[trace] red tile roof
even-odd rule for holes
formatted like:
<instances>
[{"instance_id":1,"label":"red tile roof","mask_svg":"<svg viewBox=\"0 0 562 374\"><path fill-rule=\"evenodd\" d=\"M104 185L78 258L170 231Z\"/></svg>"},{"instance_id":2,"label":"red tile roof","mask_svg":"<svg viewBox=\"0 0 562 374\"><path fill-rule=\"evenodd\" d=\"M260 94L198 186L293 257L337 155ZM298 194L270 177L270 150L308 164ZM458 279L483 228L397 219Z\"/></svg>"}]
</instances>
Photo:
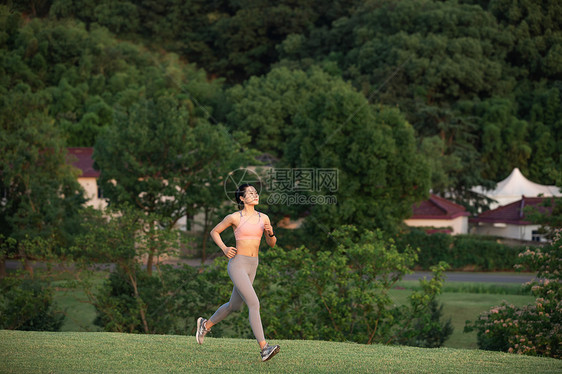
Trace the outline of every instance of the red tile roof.
<instances>
[{"instance_id":1,"label":"red tile roof","mask_svg":"<svg viewBox=\"0 0 562 374\"><path fill-rule=\"evenodd\" d=\"M531 206L536 207L539 212L548 214L552 212L552 207L547 207L539 206L547 199L553 200L552 198L538 197L528 197L522 196L522 199L501 207L481 213L478 217L470 219L470 222L479 223L477 222L490 223L503 223L521 225L528 225L532 223L526 219L524 208Z\"/></svg>"},{"instance_id":2,"label":"red tile roof","mask_svg":"<svg viewBox=\"0 0 562 374\"><path fill-rule=\"evenodd\" d=\"M67 148L68 152L68 158L72 165L82 171L81 177L92 177L97 178L101 173L93 168L94 161L92 157L93 151L93 147L73 147L71 148Z\"/></svg>"},{"instance_id":3,"label":"red tile roof","mask_svg":"<svg viewBox=\"0 0 562 374\"><path fill-rule=\"evenodd\" d=\"M462 216L470 216L463 206L456 204L448 200L435 195L431 194L429 199L415 204L413 206L413 215L409 219L453 219Z\"/></svg>"}]
</instances>

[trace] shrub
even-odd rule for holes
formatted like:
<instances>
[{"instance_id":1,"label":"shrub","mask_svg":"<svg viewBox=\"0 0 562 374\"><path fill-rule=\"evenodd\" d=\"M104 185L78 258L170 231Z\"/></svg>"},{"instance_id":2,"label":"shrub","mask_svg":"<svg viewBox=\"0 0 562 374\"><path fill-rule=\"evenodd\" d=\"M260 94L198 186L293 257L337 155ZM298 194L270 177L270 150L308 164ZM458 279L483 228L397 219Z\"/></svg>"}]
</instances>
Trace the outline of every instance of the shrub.
<instances>
[{"instance_id":1,"label":"shrub","mask_svg":"<svg viewBox=\"0 0 562 374\"><path fill-rule=\"evenodd\" d=\"M417 260L415 264L424 269L428 269L434 264L440 261L444 261L454 266L452 262L453 258L450 254L450 249L453 245L453 236L447 234L439 233L432 234L430 235L419 229L411 229L408 233L404 234L397 239L397 241L402 248L409 246L413 248L419 248L420 252Z\"/></svg>"},{"instance_id":2,"label":"shrub","mask_svg":"<svg viewBox=\"0 0 562 374\"><path fill-rule=\"evenodd\" d=\"M134 273L137 296L129 275L119 268L111 274L104 284L93 296L91 300L96 309L97 315L95 323L100 326L106 331L186 335L194 332L190 330L195 316L211 312L215 306L210 304L210 295L216 295L217 286L225 282L212 282L213 271L209 271L204 277L200 275L198 269L190 266L176 267L169 265L159 266L159 272L153 276L139 269ZM140 312L142 308L146 322L146 326Z\"/></svg>"},{"instance_id":3,"label":"shrub","mask_svg":"<svg viewBox=\"0 0 562 374\"><path fill-rule=\"evenodd\" d=\"M231 283L227 273L226 266L228 262L226 258L219 258L214 265L198 268L186 265L179 267L169 265L161 267L162 291L166 296L164 303L166 307L165 311L174 317L173 334L191 334L195 333L196 318L200 316L210 316L218 308L217 301L224 303L228 301L232 292ZM237 320L235 317L213 327L213 336L218 337L223 336L223 331L236 325ZM247 314L245 320L244 327L247 323Z\"/></svg>"},{"instance_id":4,"label":"shrub","mask_svg":"<svg viewBox=\"0 0 562 374\"><path fill-rule=\"evenodd\" d=\"M433 274L432 280L420 279L421 291L414 291L409 297L410 305L397 308L394 309L399 328L395 336L396 343L405 345L429 348L433 348L442 346L452 333L453 329L450 318L445 322L442 321L442 315L443 305L439 305L435 297L441 293L444 280L444 271L448 268L448 264L442 262L437 265L431 267Z\"/></svg>"},{"instance_id":5,"label":"shrub","mask_svg":"<svg viewBox=\"0 0 562 374\"><path fill-rule=\"evenodd\" d=\"M152 275L151 257L171 253L177 241L177 232L160 225L163 218L153 214L148 214L125 206L118 210L109 209L104 212L90 211L83 224L85 233L76 238L76 245L69 250L73 254L76 268L81 270L77 273L89 274L92 267L99 263L107 263L114 264L116 268L100 290L94 290L87 277L78 279L95 308L98 314L96 322L107 331L117 331L155 333L166 333L173 330L174 322L172 317L162 309L169 289L165 287L163 277ZM145 271L141 266L143 257L148 258Z\"/></svg>"},{"instance_id":6,"label":"shrub","mask_svg":"<svg viewBox=\"0 0 562 374\"><path fill-rule=\"evenodd\" d=\"M528 249L520 254L523 263L537 271L538 281L529 282L528 286L536 299L534 303L520 308L505 303L481 314L475 322L466 321L465 331L477 330L479 348L512 352L523 354L547 356L557 358L562 358L562 278L562 242L561 231L558 231L553 241L541 248Z\"/></svg>"},{"instance_id":7,"label":"shrub","mask_svg":"<svg viewBox=\"0 0 562 374\"><path fill-rule=\"evenodd\" d=\"M518 264L518 255L523 248L519 246L513 247L488 239L470 235L459 235L454 237L454 243L451 251L452 253L451 265L455 268L462 268L466 266L475 266L477 269L490 271L495 270L512 270L514 265Z\"/></svg>"},{"instance_id":8,"label":"shrub","mask_svg":"<svg viewBox=\"0 0 562 374\"><path fill-rule=\"evenodd\" d=\"M409 329L406 330L396 342L404 345L428 348L432 348L441 347L453 332L451 317L446 322L442 321L443 313L443 305L439 305L434 298L428 304L427 311L417 316L413 319Z\"/></svg>"},{"instance_id":9,"label":"shrub","mask_svg":"<svg viewBox=\"0 0 562 374\"><path fill-rule=\"evenodd\" d=\"M421 334L416 324L432 320L436 313L431 306L441 289L445 264L436 267L434 277L422 284L422 291L413 293L410 299L410 305L396 307L389 295L390 290L410 269L416 258L416 252L408 247L399 252L393 240L386 240L380 231L375 232L365 231L360 233L352 226L344 226L333 233L334 239L340 243L335 251L321 251L313 253L303 247L288 251L278 248L271 249L263 254L256 282L258 294L267 295L261 302L263 320L269 336L279 339L315 339L339 341L352 341L362 343L407 344L432 346L430 335L441 335L443 342L450 333L445 324L434 324Z\"/></svg>"},{"instance_id":10,"label":"shrub","mask_svg":"<svg viewBox=\"0 0 562 374\"><path fill-rule=\"evenodd\" d=\"M102 327L106 331L129 332L142 332L166 334L171 332L173 321L165 306L165 295L162 291L162 283L158 277L149 275L143 271L137 271L131 276L136 277L134 287L129 275L119 268L112 273L95 295L94 304L97 314L94 323ZM136 286L138 294L136 296L134 288ZM141 309L144 314L144 320L141 314Z\"/></svg>"},{"instance_id":11,"label":"shrub","mask_svg":"<svg viewBox=\"0 0 562 374\"><path fill-rule=\"evenodd\" d=\"M38 280L9 277L0 280L0 329L20 330L29 331L59 331L63 323L65 316L61 313L56 311L56 305L53 301L53 290L44 283Z\"/></svg>"},{"instance_id":12,"label":"shrub","mask_svg":"<svg viewBox=\"0 0 562 374\"><path fill-rule=\"evenodd\" d=\"M477 343L480 348L486 350L502 351L507 352L509 349L509 337L515 334L516 328L515 324L517 320L516 318L517 312L516 307L503 302L500 306L495 307L488 311L481 314L476 322L472 325L467 321L465 328L465 332L469 332L477 329Z\"/></svg>"},{"instance_id":13,"label":"shrub","mask_svg":"<svg viewBox=\"0 0 562 374\"><path fill-rule=\"evenodd\" d=\"M446 262L454 269L462 269L468 267L472 267L477 270L484 270L488 271L513 269L513 266L519 263L518 255L524 247L513 247L497 242L492 238L469 235L459 235L453 236L441 233L427 234L422 230L414 228L398 237L397 241L401 247L409 246L421 249L415 265L423 269L429 269L432 265L442 261Z\"/></svg>"},{"instance_id":14,"label":"shrub","mask_svg":"<svg viewBox=\"0 0 562 374\"><path fill-rule=\"evenodd\" d=\"M312 252L303 247L286 250L278 247L262 251L254 288L261 297L261 317L268 337L276 339L314 339L365 343L406 344L430 347L440 346L451 333L450 324L441 322L441 310L435 300L442 287L445 263L433 268L434 276L430 281L421 281L421 290L412 292L409 304L397 307L389 295L391 289L409 270L416 258L416 252L409 248L399 251L393 241L385 239L380 231L359 233L354 227L343 227L332 234L340 244L336 250ZM129 273L121 266L109 278L93 300L99 314L98 322L108 331L119 331L186 334L193 333L197 316L208 316L229 299L233 286L226 271L227 258L219 258L212 265L199 268L161 266L156 275L149 275L137 268ZM233 314L212 329L216 337L229 333L239 337L253 338L246 311Z\"/></svg>"}]
</instances>

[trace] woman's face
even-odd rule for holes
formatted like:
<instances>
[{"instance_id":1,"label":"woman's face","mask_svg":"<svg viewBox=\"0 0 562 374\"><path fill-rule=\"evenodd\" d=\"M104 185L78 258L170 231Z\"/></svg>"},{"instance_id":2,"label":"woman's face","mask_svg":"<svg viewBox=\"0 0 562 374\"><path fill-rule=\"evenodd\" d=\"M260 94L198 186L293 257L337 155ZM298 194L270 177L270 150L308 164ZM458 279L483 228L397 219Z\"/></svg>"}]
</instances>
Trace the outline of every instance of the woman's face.
<instances>
[{"instance_id":1,"label":"woman's face","mask_svg":"<svg viewBox=\"0 0 562 374\"><path fill-rule=\"evenodd\" d=\"M245 189L244 196L244 203L250 205L257 205L259 202L259 196L255 188L251 186L250 186Z\"/></svg>"}]
</instances>

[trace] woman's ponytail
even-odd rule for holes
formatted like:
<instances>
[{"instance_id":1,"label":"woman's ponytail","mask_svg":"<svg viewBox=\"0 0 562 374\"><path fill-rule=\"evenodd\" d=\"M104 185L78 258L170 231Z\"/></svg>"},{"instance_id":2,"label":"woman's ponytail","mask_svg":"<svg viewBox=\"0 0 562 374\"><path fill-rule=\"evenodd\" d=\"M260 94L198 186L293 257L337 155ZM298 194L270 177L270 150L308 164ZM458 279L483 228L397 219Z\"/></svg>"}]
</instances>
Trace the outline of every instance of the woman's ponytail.
<instances>
[{"instance_id":1,"label":"woman's ponytail","mask_svg":"<svg viewBox=\"0 0 562 374\"><path fill-rule=\"evenodd\" d=\"M244 202L242 200L243 195L244 197L245 192L248 187L252 187L252 185L245 183L247 184L243 184L238 187L235 193L235 198L237 203L240 210L243 210L244 206Z\"/></svg>"}]
</instances>

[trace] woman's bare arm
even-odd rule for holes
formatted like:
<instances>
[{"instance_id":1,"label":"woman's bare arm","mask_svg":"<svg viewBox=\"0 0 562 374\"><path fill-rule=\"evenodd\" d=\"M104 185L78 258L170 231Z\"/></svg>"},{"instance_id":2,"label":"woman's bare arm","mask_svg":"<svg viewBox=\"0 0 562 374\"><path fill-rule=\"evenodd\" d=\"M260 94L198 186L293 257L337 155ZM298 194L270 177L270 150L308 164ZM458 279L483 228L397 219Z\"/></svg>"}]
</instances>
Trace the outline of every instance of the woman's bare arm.
<instances>
[{"instance_id":1,"label":"woman's bare arm","mask_svg":"<svg viewBox=\"0 0 562 374\"><path fill-rule=\"evenodd\" d=\"M269 217L265 214L264 223L265 235L267 244L271 247L274 247L276 243L277 239L275 236L270 236L275 234L274 233Z\"/></svg>"},{"instance_id":2,"label":"woman's bare arm","mask_svg":"<svg viewBox=\"0 0 562 374\"><path fill-rule=\"evenodd\" d=\"M225 245L220 235L220 233L226 229L234 224L234 221L232 215L228 215L218 224L211 230L210 235L214 241L228 258L233 258L236 254L236 247L229 247Z\"/></svg>"}]
</instances>

